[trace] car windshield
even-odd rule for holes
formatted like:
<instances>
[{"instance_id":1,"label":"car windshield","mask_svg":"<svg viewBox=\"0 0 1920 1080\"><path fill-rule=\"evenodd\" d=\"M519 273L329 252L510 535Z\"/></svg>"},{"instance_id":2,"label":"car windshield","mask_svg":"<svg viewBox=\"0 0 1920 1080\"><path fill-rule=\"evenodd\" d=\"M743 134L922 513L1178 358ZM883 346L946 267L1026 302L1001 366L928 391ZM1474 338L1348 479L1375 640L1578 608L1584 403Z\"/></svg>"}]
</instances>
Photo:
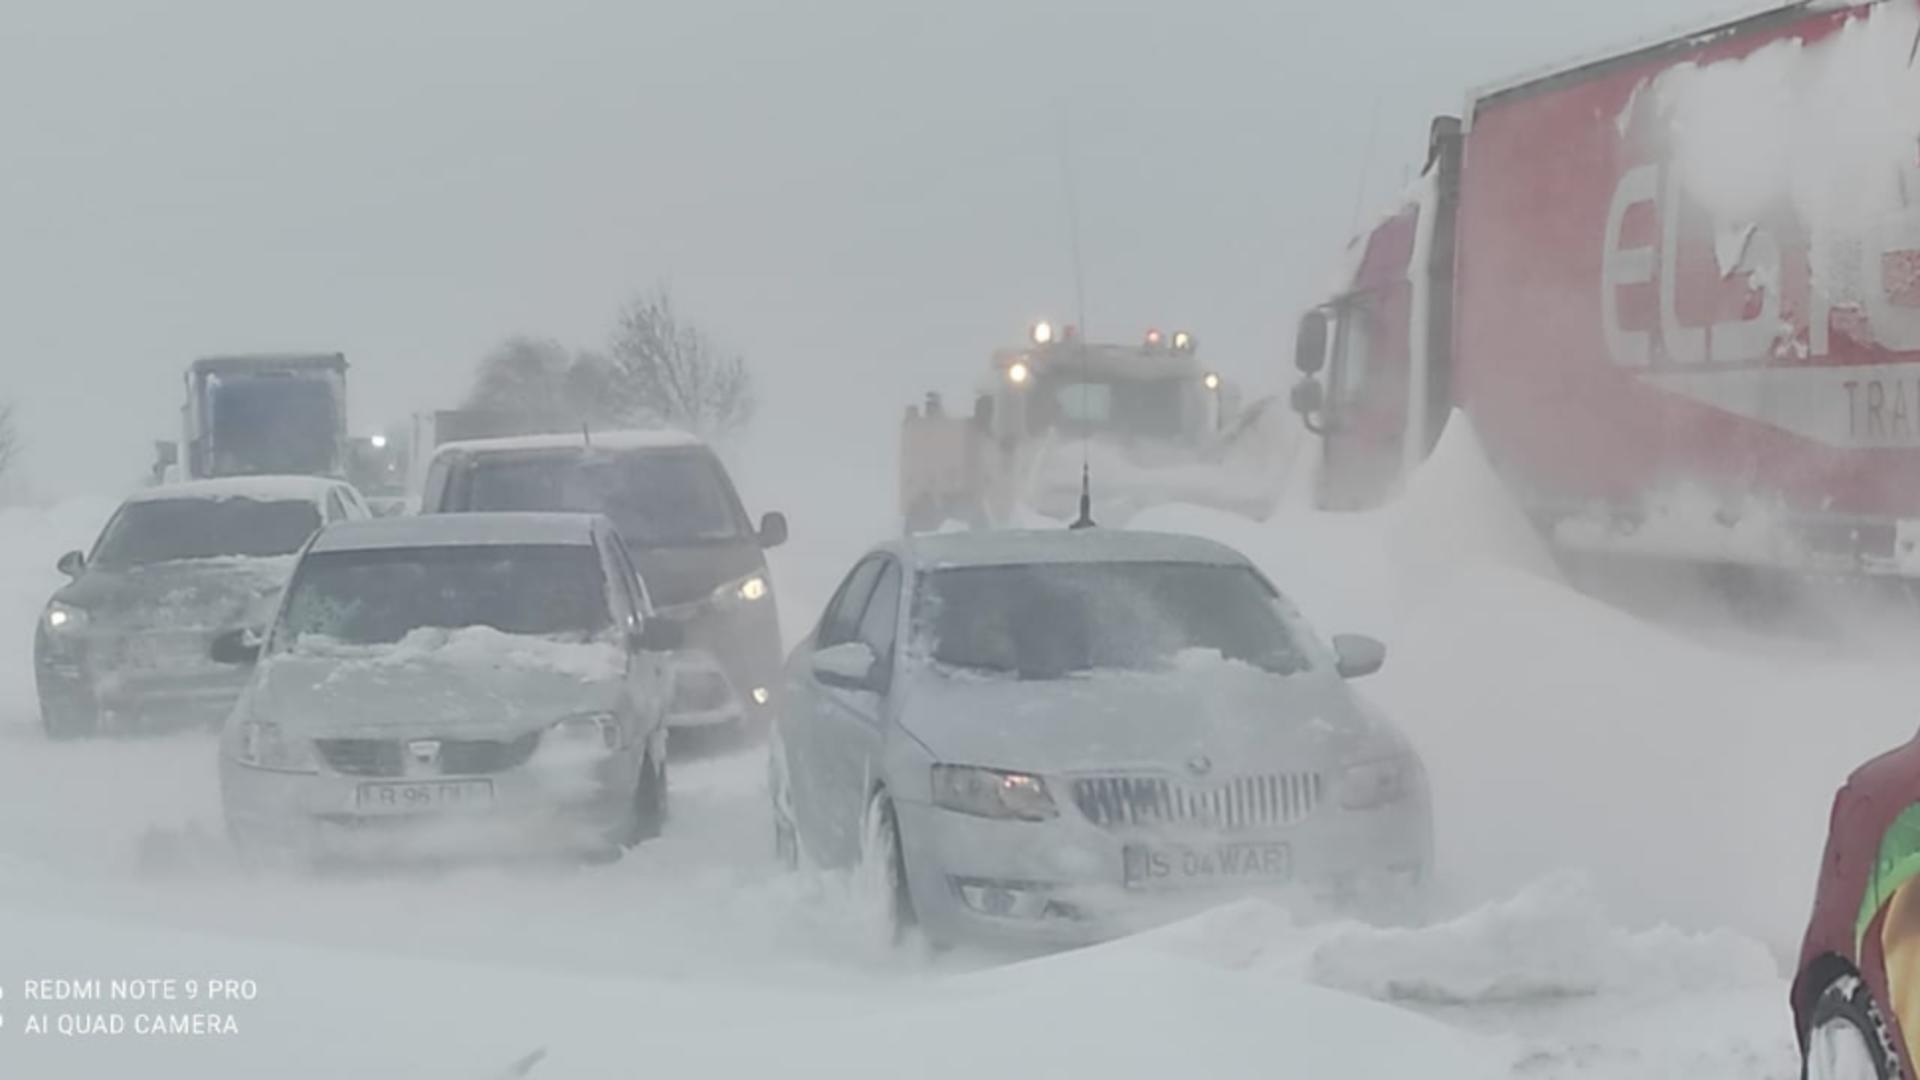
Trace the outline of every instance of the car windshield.
<instances>
[{"instance_id":1,"label":"car windshield","mask_svg":"<svg viewBox=\"0 0 1920 1080\"><path fill-rule=\"evenodd\" d=\"M611 624L601 564L595 549L584 545L487 546L330 551L307 556L294 575L275 648L282 650L297 648L301 638L311 635L346 644L390 644L421 628L458 629L483 625L508 633L586 640Z\"/></svg>"},{"instance_id":2,"label":"car windshield","mask_svg":"<svg viewBox=\"0 0 1920 1080\"><path fill-rule=\"evenodd\" d=\"M92 563L103 568L127 568L175 561L232 557L271 557L294 554L322 524L317 506L304 500L236 498L198 498L158 499L127 503L110 521L96 546Z\"/></svg>"},{"instance_id":3,"label":"car windshield","mask_svg":"<svg viewBox=\"0 0 1920 1080\"><path fill-rule=\"evenodd\" d=\"M737 540L749 532L744 513L718 464L704 451L640 451L623 453L573 453L514 458L481 458L473 467L465 509L476 511L545 511L603 513L612 520L627 543L635 547L688 546Z\"/></svg>"},{"instance_id":4,"label":"car windshield","mask_svg":"<svg viewBox=\"0 0 1920 1080\"><path fill-rule=\"evenodd\" d=\"M940 665L1038 679L1054 679L1101 669L1158 670L1173 668L1195 653L1208 653L1284 675L1306 670L1314 664L1311 638L1268 584L1249 568L1224 565L1137 562L1133 563L1036 564L937 570L922 579L915 606L916 651Z\"/></svg>"}]
</instances>

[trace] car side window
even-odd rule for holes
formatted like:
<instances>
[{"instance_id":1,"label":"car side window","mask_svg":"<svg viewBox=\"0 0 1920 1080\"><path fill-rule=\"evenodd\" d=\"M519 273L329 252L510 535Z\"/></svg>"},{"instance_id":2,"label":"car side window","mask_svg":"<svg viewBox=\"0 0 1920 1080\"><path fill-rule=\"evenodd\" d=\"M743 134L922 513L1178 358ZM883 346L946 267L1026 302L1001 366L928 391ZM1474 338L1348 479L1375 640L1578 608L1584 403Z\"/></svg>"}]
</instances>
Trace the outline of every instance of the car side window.
<instances>
[{"instance_id":1,"label":"car side window","mask_svg":"<svg viewBox=\"0 0 1920 1080\"><path fill-rule=\"evenodd\" d=\"M857 639L869 645L878 657L886 658L892 650L898 613L901 574L896 563L886 560L862 615L857 632Z\"/></svg>"},{"instance_id":2,"label":"car side window","mask_svg":"<svg viewBox=\"0 0 1920 1080\"><path fill-rule=\"evenodd\" d=\"M371 517L372 513L365 500L356 489L349 487L338 488L343 503L351 519L363 519Z\"/></svg>"},{"instance_id":3,"label":"car side window","mask_svg":"<svg viewBox=\"0 0 1920 1080\"><path fill-rule=\"evenodd\" d=\"M443 456L437 458L431 462L428 473L423 485L421 511L425 513L441 512L446 509L445 502L452 464L450 458Z\"/></svg>"},{"instance_id":4,"label":"car side window","mask_svg":"<svg viewBox=\"0 0 1920 1080\"><path fill-rule=\"evenodd\" d=\"M602 537L601 542L601 554L604 571L610 579L610 593L614 602L614 613L616 622L623 626L630 627L637 625L640 607L634 592L634 584L629 571L611 537Z\"/></svg>"},{"instance_id":5,"label":"car side window","mask_svg":"<svg viewBox=\"0 0 1920 1080\"><path fill-rule=\"evenodd\" d=\"M337 522L347 520L349 516L347 508L340 494L338 489L330 489L328 495L326 520L330 522Z\"/></svg>"},{"instance_id":6,"label":"car side window","mask_svg":"<svg viewBox=\"0 0 1920 1080\"><path fill-rule=\"evenodd\" d=\"M858 626L857 639L870 647L883 669L890 668L894 648L900 601L902 575L898 563L888 558L876 583Z\"/></svg>"},{"instance_id":7,"label":"car side window","mask_svg":"<svg viewBox=\"0 0 1920 1080\"><path fill-rule=\"evenodd\" d=\"M647 589L646 582L632 563L630 555L623 540L615 533L610 537L613 550L624 577L634 591L637 612L644 618L653 616L654 611L650 594Z\"/></svg>"},{"instance_id":8,"label":"car side window","mask_svg":"<svg viewBox=\"0 0 1920 1080\"><path fill-rule=\"evenodd\" d=\"M855 640L866 605L875 581L881 572L883 560L876 557L864 560L856 566L843 583L825 612L816 635L815 648L825 648Z\"/></svg>"}]
</instances>

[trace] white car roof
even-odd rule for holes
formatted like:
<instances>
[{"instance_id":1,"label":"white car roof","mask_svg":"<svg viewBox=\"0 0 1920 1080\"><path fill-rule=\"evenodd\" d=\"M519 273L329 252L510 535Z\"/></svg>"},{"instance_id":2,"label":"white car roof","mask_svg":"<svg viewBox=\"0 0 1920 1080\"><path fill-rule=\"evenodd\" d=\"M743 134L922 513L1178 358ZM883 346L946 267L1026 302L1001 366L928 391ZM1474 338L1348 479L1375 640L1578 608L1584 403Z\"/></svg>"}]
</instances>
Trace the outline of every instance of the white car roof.
<instances>
[{"instance_id":1,"label":"white car roof","mask_svg":"<svg viewBox=\"0 0 1920 1080\"><path fill-rule=\"evenodd\" d=\"M448 442L437 448L435 455L453 452L499 453L587 449L621 451L702 447L706 444L696 436L676 429L649 429L602 432L553 434L476 439Z\"/></svg>"},{"instance_id":2,"label":"white car roof","mask_svg":"<svg viewBox=\"0 0 1920 1080\"><path fill-rule=\"evenodd\" d=\"M1061 528L1043 530L988 530L922 535L903 540L894 545L909 561L924 569L1052 563L1178 562L1223 565L1250 565L1249 560L1232 548L1201 537L1177 534L1097 528L1077 531Z\"/></svg>"},{"instance_id":3,"label":"white car roof","mask_svg":"<svg viewBox=\"0 0 1920 1080\"><path fill-rule=\"evenodd\" d=\"M322 477L273 475L269 476L243 476L169 483L141 490L128 497L128 503L185 499L216 499L242 498L269 501L297 501L322 502L333 489L344 486L344 481Z\"/></svg>"},{"instance_id":4,"label":"white car roof","mask_svg":"<svg viewBox=\"0 0 1920 1080\"><path fill-rule=\"evenodd\" d=\"M336 523L321 530L309 550L323 552L442 546L531 545L592 545L595 527L604 520L600 515L568 513L481 513L477 512L403 516Z\"/></svg>"}]
</instances>

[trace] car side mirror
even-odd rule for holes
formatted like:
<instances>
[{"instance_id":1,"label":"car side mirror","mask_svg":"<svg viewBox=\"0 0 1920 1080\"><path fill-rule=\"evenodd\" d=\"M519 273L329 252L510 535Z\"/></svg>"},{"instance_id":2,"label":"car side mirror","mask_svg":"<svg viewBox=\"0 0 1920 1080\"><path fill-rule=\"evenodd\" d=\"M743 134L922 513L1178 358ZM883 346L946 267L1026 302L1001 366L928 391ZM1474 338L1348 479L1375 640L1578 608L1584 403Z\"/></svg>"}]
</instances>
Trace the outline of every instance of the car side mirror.
<instances>
[{"instance_id":1,"label":"car side mirror","mask_svg":"<svg viewBox=\"0 0 1920 1080\"><path fill-rule=\"evenodd\" d=\"M60 556L56 564L57 569L62 573L71 578L77 578L84 572L86 565L85 555L80 550L71 550Z\"/></svg>"},{"instance_id":2,"label":"car side mirror","mask_svg":"<svg viewBox=\"0 0 1920 1080\"><path fill-rule=\"evenodd\" d=\"M637 652L666 653L677 651L685 645L685 628L681 623L664 618L655 617L646 620L641 628L629 632L628 640L630 649Z\"/></svg>"},{"instance_id":3,"label":"car side mirror","mask_svg":"<svg viewBox=\"0 0 1920 1080\"><path fill-rule=\"evenodd\" d=\"M1335 635L1332 642L1336 655L1336 669L1341 678L1354 679L1370 675L1380 670L1384 663L1387 647L1378 640L1364 635L1352 634Z\"/></svg>"},{"instance_id":4,"label":"car side mirror","mask_svg":"<svg viewBox=\"0 0 1920 1080\"><path fill-rule=\"evenodd\" d=\"M773 548L784 544L789 536L787 519L783 513L775 511L764 514L761 520L758 531L758 542L762 548Z\"/></svg>"},{"instance_id":5,"label":"car side mirror","mask_svg":"<svg viewBox=\"0 0 1920 1080\"><path fill-rule=\"evenodd\" d=\"M238 628L223 632L213 638L209 648L209 655L213 662L230 665L249 665L257 662L262 644L261 638L248 628Z\"/></svg>"},{"instance_id":6,"label":"car side mirror","mask_svg":"<svg viewBox=\"0 0 1920 1080\"><path fill-rule=\"evenodd\" d=\"M1302 374L1311 376L1319 373L1325 365L1329 332L1329 321L1325 310L1317 308L1306 313L1302 318L1297 332L1296 343L1295 366Z\"/></svg>"},{"instance_id":7,"label":"car side mirror","mask_svg":"<svg viewBox=\"0 0 1920 1080\"><path fill-rule=\"evenodd\" d=\"M874 674L879 660L870 646L863 642L854 641L831 646L816 652L812 660L812 670L817 680L823 684L849 689L874 689Z\"/></svg>"}]
</instances>

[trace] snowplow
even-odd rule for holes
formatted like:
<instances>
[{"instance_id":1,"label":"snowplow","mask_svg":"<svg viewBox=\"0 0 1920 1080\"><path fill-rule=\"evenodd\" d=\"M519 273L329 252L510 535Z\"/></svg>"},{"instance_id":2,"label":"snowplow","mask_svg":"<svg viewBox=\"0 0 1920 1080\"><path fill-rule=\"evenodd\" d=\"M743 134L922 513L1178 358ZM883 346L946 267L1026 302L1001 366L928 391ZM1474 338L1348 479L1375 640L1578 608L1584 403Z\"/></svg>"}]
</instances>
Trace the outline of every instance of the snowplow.
<instances>
[{"instance_id":1,"label":"snowplow","mask_svg":"<svg viewBox=\"0 0 1920 1080\"><path fill-rule=\"evenodd\" d=\"M1293 405L1322 443L1314 486L1322 507L1359 510L1391 500L1450 423L1468 422L1515 500L1560 552L1799 577L1920 578L1920 162L1913 145L1920 123L1920 7L1913 0L1843 3L1816 0L1784 6L1493 86L1471 96L1462 115L1433 121L1424 170L1396 207L1351 244L1336 292L1304 315L1298 330Z\"/></svg>"},{"instance_id":2,"label":"snowplow","mask_svg":"<svg viewBox=\"0 0 1920 1080\"><path fill-rule=\"evenodd\" d=\"M966 416L951 415L937 393L906 412L901 438L899 505L906 533L922 533L957 525L974 528L1002 527L1041 518L1064 522L1076 517L1084 470L1090 476L1094 515L1103 523L1119 525L1145 507L1177 501L1206 505L1264 520L1276 504L1291 427L1267 401L1241 409L1238 389L1201 365L1191 333L1150 330L1138 345L1085 343L1073 328L1035 323L1026 346L994 351Z\"/></svg>"}]
</instances>

